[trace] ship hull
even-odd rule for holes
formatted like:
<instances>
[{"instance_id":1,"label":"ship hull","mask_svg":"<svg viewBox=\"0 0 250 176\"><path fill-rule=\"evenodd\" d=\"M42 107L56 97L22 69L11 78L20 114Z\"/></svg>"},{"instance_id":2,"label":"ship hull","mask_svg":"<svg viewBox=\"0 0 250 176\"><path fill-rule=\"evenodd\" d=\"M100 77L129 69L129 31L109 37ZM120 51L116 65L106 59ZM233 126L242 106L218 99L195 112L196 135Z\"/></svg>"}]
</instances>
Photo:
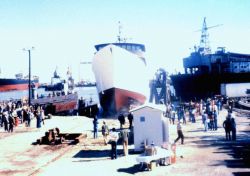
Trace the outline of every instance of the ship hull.
<instances>
[{"instance_id":1,"label":"ship hull","mask_svg":"<svg viewBox=\"0 0 250 176\"><path fill-rule=\"evenodd\" d=\"M221 84L232 83L245 83L250 82L250 73L225 73L223 74L196 74L198 75L192 74L188 74L172 75L171 78L175 91L177 97L182 100L185 101L204 99L208 97L212 97L212 96L221 94Z\"/></svg>"},{"instance_id":2,"label":"ship hull","mask_svg":"<svg viewBox=\"0 0 250 176\"><path fill-rule=\"evenodd\" d=\"M27 90L29 85L29 80L25 79L0 79L0 92L12 91L21 90ZM32 80L31 83L35 83L36 87L38 87L39 83L38 84L38 80Z\"/></svg>"},{"instance_id":3,"label":"ship hull","mask_svg":"<svg viewBox=\"0 0 250 176\"><path fill-rule=\"evenodd\" d=\"M111 115L129 110L130 106L134 104L134 106L143 104L147 100L149 82L147 78L147 74L145 60L137 56L137 55L117 46L112 45L108 45L98 52L96 54L93 59L92 67L95 75L96 80L96 84L97 90L99 94L99 100L101 105L103 109L104 115L108 116Z\"/></svg>"},{"instance_id":4,"label":"ship hull","mask_svg":"<svg viewBox=\"0 0 250 176\"><path fill-rule=\"evenodd\" d=\"M99 93L100 101L101 106L102 106L104 113L104 115L109 115L114 114L118 112L126 112L128 111L130 106L132 105L136 105L143 104L146 100L146 96L143 95L138 93L129 91L127 90L115 88L111 88L111 89L106 90L103 92Z\"/></svg>"}]
</instances>

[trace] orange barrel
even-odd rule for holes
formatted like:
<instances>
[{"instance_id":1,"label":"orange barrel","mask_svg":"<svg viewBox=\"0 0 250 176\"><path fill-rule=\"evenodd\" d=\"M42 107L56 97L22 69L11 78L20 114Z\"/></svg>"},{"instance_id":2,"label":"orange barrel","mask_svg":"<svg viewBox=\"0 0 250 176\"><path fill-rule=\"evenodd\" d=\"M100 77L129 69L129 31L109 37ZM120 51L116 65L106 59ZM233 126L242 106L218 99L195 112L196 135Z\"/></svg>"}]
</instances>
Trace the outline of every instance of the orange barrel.
<instances>
[{"instance_id":1,"label":"orange barrel","mask_svg":"<svg viewBox=\"0 0 250 176\"><path fill-rule=\"evenodd\" d=\"M176 144L172 144L171 147L171 151L172 149L173 155L171 157L171 164L176 162Z\"/></svg>"}]
</instances>

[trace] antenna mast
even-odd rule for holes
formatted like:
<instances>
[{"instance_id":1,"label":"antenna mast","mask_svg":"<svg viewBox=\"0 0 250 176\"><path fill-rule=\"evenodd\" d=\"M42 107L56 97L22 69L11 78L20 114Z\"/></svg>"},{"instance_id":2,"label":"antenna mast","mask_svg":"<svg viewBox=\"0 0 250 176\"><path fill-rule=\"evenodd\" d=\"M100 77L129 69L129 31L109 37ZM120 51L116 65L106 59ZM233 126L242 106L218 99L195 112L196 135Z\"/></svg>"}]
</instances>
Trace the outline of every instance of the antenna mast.
<instances>
[{"instance_id":1,"label":"antenna mast","mask_svg":"<svg viewBox=\"0 0 250 176\"><path fill-rule=\"evenodd\" d=\"M203 53L205 56L205 54L209 54L211 53L211 49L209 43L209 35L207 26L206 21L206 17L204 17L203 24L201 32L201 36L199 48Z\"/></svg>"},{"instance_id":2,"label":"antenna mast","mask_svg":"<svg viewBox=\"0 0 250 176\"><path fill-rule=\"evenodd\" d=\"M122 42L121 33L122 26L120 21L118 21L118 34L117 38L119 43Z\"/></svg>"},{"instance_id":3,"label":"antenna mast","mask_svg":"<svg viewBox=\"0 0 250 176\"><path fill-rule=\"evenodd\" d=\"M127 40L132 39L130 38L122 37L121 33L122 33L121 29L122 31L122 25L120 21L118 21L119 26L118 27L118 36L117 37L118 43L124 42L125 44Z\"/></svg>"},{"instance_id":4,"label":"antenna mast","mask_svg":"<svg viewBox=\"0 0 250 176\"><path fill-rule=\"evenodd\" d=\"M209 54L211 54L211 50L209 42L209 36L208 29L220 26L223 24L219 24L214 26L207 27L206 21L206 17L204 17L202 29L197 31L201 31L201 36L199 48L199 52L204 55Z\"/></svg>"}]
</instances>

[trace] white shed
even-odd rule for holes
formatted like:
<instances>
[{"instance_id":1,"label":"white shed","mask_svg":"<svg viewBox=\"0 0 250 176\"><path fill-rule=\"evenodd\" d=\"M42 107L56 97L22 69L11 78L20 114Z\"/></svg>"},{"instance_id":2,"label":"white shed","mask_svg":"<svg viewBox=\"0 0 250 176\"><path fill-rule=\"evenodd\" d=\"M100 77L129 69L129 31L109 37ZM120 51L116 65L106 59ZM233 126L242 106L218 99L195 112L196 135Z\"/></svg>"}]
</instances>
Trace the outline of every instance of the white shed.
<instances>
[{"instance_id":1,"label":"white shed","mask_svg":"<svg viewBox=\"0 0 250 176\"><path fill-rule=\"evenodd\" d=\"M147 145L149 145L153 142L155 146L161 146L164 142L168 142L170 141L169 136L169 121L165 116L164 118L163 113L166 109L164 105L146 104L145 104L129 111L133 113L134 119L134 149L135 151L139 151L143 149L143 145L145 141Z\"/></svg>"}]
</instances>

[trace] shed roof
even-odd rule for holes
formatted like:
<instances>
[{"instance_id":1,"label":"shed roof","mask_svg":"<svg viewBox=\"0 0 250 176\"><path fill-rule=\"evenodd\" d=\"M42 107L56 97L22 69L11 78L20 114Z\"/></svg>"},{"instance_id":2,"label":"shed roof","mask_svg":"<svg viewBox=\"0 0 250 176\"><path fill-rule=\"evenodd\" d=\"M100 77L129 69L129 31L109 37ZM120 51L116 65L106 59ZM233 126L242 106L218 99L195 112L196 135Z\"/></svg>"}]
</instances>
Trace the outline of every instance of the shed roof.
<instances>
[{"instance_id":1,"label":"shed roof","mask_svg":"<svg viewBox=\"0 0 250 176\"><path fill-rule=\"evenodd\" d=\"M130 110L130 112L132 112L137 111L142 109L147 108L155 109L160 111L165 112L166 108L164 105L160 104L147 103L145 104L144 104L135 108Z\"/></svg>"}]
</instances>

